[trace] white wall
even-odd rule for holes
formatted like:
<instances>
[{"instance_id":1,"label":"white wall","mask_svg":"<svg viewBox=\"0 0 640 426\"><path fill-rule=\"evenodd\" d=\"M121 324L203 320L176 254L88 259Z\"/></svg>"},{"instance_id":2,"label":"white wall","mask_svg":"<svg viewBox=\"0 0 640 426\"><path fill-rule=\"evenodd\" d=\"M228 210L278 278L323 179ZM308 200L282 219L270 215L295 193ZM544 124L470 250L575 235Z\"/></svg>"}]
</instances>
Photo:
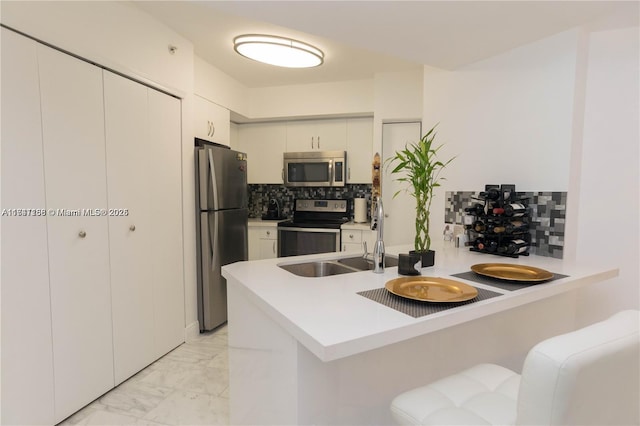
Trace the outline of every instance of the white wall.
<instances>
[{"instance_id":1,"label":"white wall","mask_svg":"<svg viewBox=\"0 0 640 426\"><path fill-rule=\"evenodd\" d=\"M84 1L70 2L48 1L41 2L21 1L1 1L0 6L0 19L3 24L40 40L182 98L182 146L183 230L185 285L185 325L192 330L197 319L196 291L195 206L192 110L194 46L190 42L127 2L106 2ZM174 55L169 52L169 44L178 47Z\"/></svg>"},{"instance_id":2,"label":"white wall","mask_svg":"<svg viewBox=\"0 0 640 426\"><path fill-rule=\"evenodd\" d=\"M195 56L194 67L194 92L200 96L228 109L244 115L248 114L249 108L247 101L248 96L246 87L231 77L197 56Z\"/></svg>"},{"instance_id":3,"label":"white wall","mask_svg":"<svg viewBox=\"0 0 640 426\"><path fill-rule=\"evenodd\" d=\"M374 96L375 96L374 115L373 153L378 152L382 155L382 123L396 121L420 121L422 116L423 102L423 72L418 71L414 72L399 72L379 73L375 75Z\"/></svg>"},{"instance_id":4,"label":"white wall","mask_svg":"<svg viewBox=\"0 0 640 426\"><path fill-rule=\"evenodd\" d=\"M442 174L446 179L438 189L432 205L432 224L444 224L445 191L481 191L485 184L514 183L518 191L567 191L569 187L569 169L572 137L577 48L581 31L572 30L532 43L454 71L446 71L425 67L423 127L425 131L438 122L437 142L446 144L439 153L442 160L457 156ZM441 227L437 225L432 228L432 238L442 237Z\"/></svg>"},{"instance_id":5,"label":"white wall","mask_svg":"<svg viewBox=\"0 0 640 426\"><path fill-rule=\"evenodd\" d=\"M249 89L247 94L249 107L246 116L255 119L301 117L318 117L332 115L370 115L373 111L373 80L353 80L338 82L283 86Z\"/></svg>"},{"instance_id":6,"label":"white wall","mask_svg":"<svg viewBox=\"0 0 640 426\"><path fill-rule=\"evenodd\" d=\"M638 187L639 181L639 59L638 4L634 13L627 14L620 19L606 21L605 29L579 28L553 36L452 72L425 67L423 130L438 121L440 142L446 144L441 158L459 155L444 174L447 179L436 195L432 208L432 224L443 223L444 192L448 190L481 190L485 183L515 183L519 191L568 191L568 201L565 257L592 264L617 265L621 276L579 292L578 325L591 323L622 309L638 308L640 301L640 274L638 269L640 228ZM441 229L436 226L432 229L432 238L439 238ZM630 28L628 16L635 16L634 26Z\"/></svg>"},{"instance_id":7,"label":"white wall","mask_svg":"<svg viewBox=\"0 0 640 426\"><path fill-rule=\"evenodd\" d=\"M640 30L636 27L592 32L589 39L588 61L584 115L584 134L581 157L580 194L577 212L576 260L587 263L604 262L619 265L620 277L585 289L582 293L578 320L583 324L606 317L615 311L632 308L639 309L640 299L639 247L640 235L639 171L640 163L639 101L640 87Z\"/></svg>"}]
</instances>

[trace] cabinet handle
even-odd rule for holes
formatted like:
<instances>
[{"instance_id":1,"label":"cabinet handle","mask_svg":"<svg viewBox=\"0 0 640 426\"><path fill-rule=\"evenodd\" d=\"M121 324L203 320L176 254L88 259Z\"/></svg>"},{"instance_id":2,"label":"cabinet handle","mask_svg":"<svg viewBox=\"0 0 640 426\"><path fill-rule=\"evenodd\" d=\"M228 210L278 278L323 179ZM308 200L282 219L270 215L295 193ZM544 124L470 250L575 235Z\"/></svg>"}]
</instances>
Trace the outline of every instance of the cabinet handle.
<instances>
[{"instance_id":1,"label":"cabinet handle","mask_svg":"<svg viewBox=\"0 0 640 426\"><path fill-rule=\"evenodd\" d=\"M87 234L86 233L84 230L80 230L78 234L79 237L81 238L85 238Z\"/></svg>"},{"instance_id":2,"label":"cabinet handle","mask_svg":"<svg viewBox=\"0 0 640 426\"><path fill-rule=\"evenodd\" d=\"M269 236L270 236L270 231L266 231L266 235Z\"/></svg>"},{"instance_id":3,"label":"cabinet handle","mask_svg":"<svg viewBox=\"0 0 640 426\"><path fill-rule=\"evenodd\" d=\"M276 254L276 241L273 241L272 250L273 254Z\"/></svg>"},{"instance_id":4,"label":"cabinet handle","mask_svg":"<svg viewBox=\"0 0 640 426\"><path fill-rule=\"evenodd\" d=\"M134 231L136 230L136 226L135 225L131 225L129 228L129 230L133 232Z\"/></svg>"},{"instance_id":5,"label":"cabinet handle","mask_svg":"<svg viewBox=\"0 0 640 426\"><path fill-rule=\"evenodd\" d=\"M312 135L311 139L312 145L312 149L314 149L314 138Z\"/></svg>"},{"instance_id":6,"label":"cabinet handle","mask_svg":"<svg viewBox=\"0 0 640 426\"><path fill-rule=\"evenodd\" d=\"M351 179L350 166L348 169L348 179L350 180Z\"/></svg>"},{"instance_id":7,"label":"cabinet handle","mask_svg":"<svg viewBox=\"0 0 640 426\"><path fill-rule=\"evenodd\" d=\"M349 234L349 238L352 239L354 238L354 235L353 234Z\"/></svg>"},{"instance_id":8,"label":"cabinet handle","mask_svg":"<svg viewBox=\"0 0 640 426\"><path fill-rule=\"evenodd\" d=\"M317 139L317 146L319 150L320 148L320 136L318 136Z\"/></svg>"}]
</instances>

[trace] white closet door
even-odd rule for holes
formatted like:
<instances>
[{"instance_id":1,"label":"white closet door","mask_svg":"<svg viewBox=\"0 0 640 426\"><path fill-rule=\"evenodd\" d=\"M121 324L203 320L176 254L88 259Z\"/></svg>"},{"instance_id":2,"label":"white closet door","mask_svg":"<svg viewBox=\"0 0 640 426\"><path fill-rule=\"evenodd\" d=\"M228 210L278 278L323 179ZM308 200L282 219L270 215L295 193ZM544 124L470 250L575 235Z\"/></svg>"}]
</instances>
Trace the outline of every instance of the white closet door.
<instances>
[{"instance_id":1,"label":"white closet door","mask_svg":"<svg viewBox=\"0 0 640 426\"><path fill-rule=\"evenodd\" d=\"M1 126L2 209L9 209L2 216L1 227L2 270L1 274L2 288L1 320L2 410L0 424L54 424L53 368L46 217L41 215L15 216L10 209L45 209L45 197L39 87L36 43L3 28L1 32L2 45L1 80Z\"/></svg>"},{"instance_id":2,"label":"white closet door","mask_svg":"<svg viewBox=\"0 0 640 426\"><path fill-rule=\"evenodd\" d=\"M154 178L150 187L151 201L151 221L153 232L151 238L151 248L155 335L155 350L158 357L164 354L184 342L184 329L185 325L184 308L183 250L182 229L181 122L181 106L179 100L149 88L148 93L149 98L150 154L151 164L148 174Z\"/></svg>"},{"instance_id":3,"label":"white closet door","mask_svg":"<svg viewBox=\"0 0 640 426\"><path fill-rule=\"evenodd\" d=\"M149 134L147 96L148 89L142 85L104 70L108 198L108 204L114 215L109 217L109 234L111 266L115 383L120 383L154 361L153 286L151 274L151 236L155 231L150 228L150 217L152 176L150 172L153 166Z\"/></svg>"},{"instance_id":4,"label":"white closet door","mask_svg":"<svg viewBox=\"0 0 640 426\"><path fill-rule=\"evenodd\" d=\"M102 71L94 66L44 46L38 46L40 77L47 209L67 209L72 216L62 215L61 211L54 217L48 217L48 231L55 386L55 421L61 420L114 386L113 359L107 216L84 216L81 209L107 209Z\"/></svg>"}]
</instances>

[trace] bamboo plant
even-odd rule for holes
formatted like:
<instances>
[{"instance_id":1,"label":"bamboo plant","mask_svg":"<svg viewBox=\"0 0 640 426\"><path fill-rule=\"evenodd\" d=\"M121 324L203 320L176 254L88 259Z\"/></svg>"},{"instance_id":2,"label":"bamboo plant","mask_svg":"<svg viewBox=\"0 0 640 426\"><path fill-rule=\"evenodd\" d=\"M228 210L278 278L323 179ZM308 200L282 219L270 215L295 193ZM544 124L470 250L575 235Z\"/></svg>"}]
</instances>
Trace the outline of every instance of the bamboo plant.
<instances>
[{"instance_id":1,"label":"bamboo plant","mask_svg":"<svg viewBox=\"0 0 640 426\"><path fill-rule=\"evenodd\" d=\"M440 186L440 181L446 179L439 175L445 167L455 159L455 156L444 162L437 159L437 153L443 145L434 147L435 132L436 124L418 142L405 145L405 149L396 152L394 156L387 159L388 167L394 167L390 174L406 173L404 176L396 178L396 181L405 183L406 187L397 191L393 196L394 198L403 191L415 198L416 208L414 250L419 253L425 253L430 250L431 240L429 233L430 221L430 210L434 189Z\"/></svg>"}]
</instances>

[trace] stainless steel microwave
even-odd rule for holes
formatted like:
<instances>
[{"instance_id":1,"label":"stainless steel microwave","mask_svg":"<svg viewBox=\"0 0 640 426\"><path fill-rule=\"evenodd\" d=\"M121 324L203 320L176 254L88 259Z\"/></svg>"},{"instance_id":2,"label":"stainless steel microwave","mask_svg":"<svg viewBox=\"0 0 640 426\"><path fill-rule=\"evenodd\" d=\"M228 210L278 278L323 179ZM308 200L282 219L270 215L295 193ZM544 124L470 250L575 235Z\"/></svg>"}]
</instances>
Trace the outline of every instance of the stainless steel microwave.
<instances>
[{"instance_id":1,"label":"stainless steel microwave","mask_svg":"<svg viewBox=\"0 0 640 426\"><path fill-rule=\"evenodd\" d=\"M309 152L288 152L284 153L284 161L283 178L285 186L300 187L309 187L313 186L322 187L340 187L345 186L346 178L346 151L311 151Z\"/></svg>"}]
</instances>

